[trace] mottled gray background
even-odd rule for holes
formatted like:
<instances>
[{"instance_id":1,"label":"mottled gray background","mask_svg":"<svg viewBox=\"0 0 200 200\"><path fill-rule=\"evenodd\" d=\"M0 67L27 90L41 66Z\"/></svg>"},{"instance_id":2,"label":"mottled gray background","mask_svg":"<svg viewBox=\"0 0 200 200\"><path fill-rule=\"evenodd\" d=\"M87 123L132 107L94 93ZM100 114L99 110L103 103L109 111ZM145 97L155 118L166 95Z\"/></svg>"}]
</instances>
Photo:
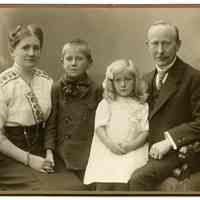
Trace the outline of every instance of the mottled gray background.
<instances>
[{"instance_id":1,"label":"mottled gray background","mask_svg":"<svg viewBox=\"0 0 200 200\"><path fill-rule=\"evenodd\" d=\"M200 69L200 7L164 7L160 8L140 7L130 7L126 8L120 7L87 7L51 6L27 6L23 7L18 5L10 7L0 7L0 66L1 70L9 66L12 62L7 49L7 39L8 31L12 29L18 24L25 24L34 23L39 25L43 28L45 35L44 47L42 53L40 66L44 69L56 80L62 72L60 61L60 55L61 49L64 43L74 38L81 38L87 40L91 46L94 60L94 64L90 71L91 75L98 81L102 81L106 66L116 59L121 58L130 58L134 60L142 72L150 71L153 67L152 61L145 46L146 32L149 26L153 21L161 19L166 20L175 24L179 27L182 46L179 52L180 56L186 61L194 65L195 67Z\"/></svg>"}]
</instances>

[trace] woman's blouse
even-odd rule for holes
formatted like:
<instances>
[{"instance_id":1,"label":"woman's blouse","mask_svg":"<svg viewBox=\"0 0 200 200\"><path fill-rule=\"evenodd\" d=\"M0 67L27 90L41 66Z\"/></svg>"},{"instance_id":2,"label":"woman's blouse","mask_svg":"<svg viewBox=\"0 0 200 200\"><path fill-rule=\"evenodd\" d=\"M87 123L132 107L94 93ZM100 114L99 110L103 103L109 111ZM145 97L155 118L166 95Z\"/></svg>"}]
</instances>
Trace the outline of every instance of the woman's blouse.
<instances>
[{"instance_id":1,"label":"woman's blouse","mask_svg":"<svg viewBox=\"0 0 200 200\"><path fill-rule=\"evenodd\" d=\"M51 107L51 89L53 81L44 71L34 68L34 75L30 85L27 83L25 81L20 74L18 67L15 63L12 67L6 70L0 74L0 130L2 130L4 126L29 126L34 125L39 122L43 120L45 121L48 117L50 113Z\"/></svg>"}]
</instances>

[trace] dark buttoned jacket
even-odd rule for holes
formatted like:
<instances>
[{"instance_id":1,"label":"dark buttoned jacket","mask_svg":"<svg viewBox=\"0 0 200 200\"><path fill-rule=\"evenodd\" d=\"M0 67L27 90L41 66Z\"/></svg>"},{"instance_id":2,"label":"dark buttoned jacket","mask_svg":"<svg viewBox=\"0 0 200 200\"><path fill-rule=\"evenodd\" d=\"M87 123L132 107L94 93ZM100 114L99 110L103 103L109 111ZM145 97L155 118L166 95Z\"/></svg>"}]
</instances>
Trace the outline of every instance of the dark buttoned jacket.
<instances>
[{"instance_id":1,"label":"dark buttoned jacket","mask_svg":"<svg viewBox=\"0 0 200 200\"><path fill-rule=\"evenodd\" d=\"M45 144L45 149L51 149L64 161L67 168L70 169L85 169L88 160L90 148L94 130L94 125L95 113L98 103L101 99L102 90L90 79L90 86L89 92L85 96L81 97L80 96L71 98L67 101L66 101L61 85L61 81L56 82L53 86L52 91L52 111L46 125Z\"/></svg>"},{"instance_id":2,"label":"dark buttoned jacket","mask_svg":"<svg viewBox=\"0 0 200 200\"><path fill-rule=\"evenodd\" d=\"M149 97L148 101L150 106L149 113L149 119L150 133L148 139L151 145L155 143L164 139L164 132L167 131L169 132L173 140L178 148L182 146L190 143L196 140L200 140L200 72L189 65L184 63L178 56L173 66L169 69L168 74L167 80L160 90L161 91L156 91L155 86L155 82L156 70L153 71L145 76L147 82L149 87Z\"/></svg>"}]
</instances>

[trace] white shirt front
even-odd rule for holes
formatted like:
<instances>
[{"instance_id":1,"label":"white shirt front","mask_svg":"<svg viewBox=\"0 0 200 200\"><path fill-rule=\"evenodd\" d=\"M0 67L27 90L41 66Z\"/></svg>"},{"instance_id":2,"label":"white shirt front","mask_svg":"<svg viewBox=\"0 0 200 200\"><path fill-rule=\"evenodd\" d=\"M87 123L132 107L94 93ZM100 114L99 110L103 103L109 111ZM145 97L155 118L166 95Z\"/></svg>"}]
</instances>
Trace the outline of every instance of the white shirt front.
<instances>
[{"instance_id":1,"label":"white shirt front","mask_svg":"<svg viewBox=\"0 0 200 200\"><path fill-rule=\"evenodd\" d=\"M166 72L164 77L162 81L162 85L163 84L166 82L168 76L168 72L167 72L174 64L176 60L176 55L175 57L171 63L163 69L162 69L157 65L156 64L156 69L158 72L156 78L156 86L158 85L159 77L158 78L158 73L162 71L163 73ZM172 145L174 150L178 149L177 148L177 147L169 132L167 131L165 132L164 133L165 138L167 138L169 140Z\"/></svg>"},{"instance_id":2,"label":"white shirt front","mask_svg":"<svg viewBox=\"0 0 200 200\"><path fill-rule=\"evenodd\" d=\"M167 72L174 64L176 60L176 56L171 63L168 65L164 67L166 68L162 69L157 65L156 64L156 69L158 72L156 76L155 82L156 80L156 87L158 84L159 80L158 73L161 72L163 73L166 72L164 77L162 81L163 85L166 81L168 76L168 72Z\"/></svg>"}]
</instances>

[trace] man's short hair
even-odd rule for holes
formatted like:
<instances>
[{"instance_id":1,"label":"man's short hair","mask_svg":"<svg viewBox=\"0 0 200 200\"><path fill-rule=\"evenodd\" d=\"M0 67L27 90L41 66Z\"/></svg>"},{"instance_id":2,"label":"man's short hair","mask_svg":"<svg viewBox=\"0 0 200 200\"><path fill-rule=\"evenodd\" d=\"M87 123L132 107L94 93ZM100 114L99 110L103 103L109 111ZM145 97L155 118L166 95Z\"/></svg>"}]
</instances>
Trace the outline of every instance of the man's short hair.
<instances>
[{"instance_id":1,"label":"man's short hair","mask_svg":"<svg viewBox=\"0 0 200 200\"><path fill-rule=\"evenodd\" d=\"M175 31L176 35L176 40L179 41L180 41L180 37L179 30L177 26L163 20L157 20L159 21L155 21L149 28L148 31L154 26L160 26L158 25L168 26L172 27Z\"/></svg>"}]
</instances>

